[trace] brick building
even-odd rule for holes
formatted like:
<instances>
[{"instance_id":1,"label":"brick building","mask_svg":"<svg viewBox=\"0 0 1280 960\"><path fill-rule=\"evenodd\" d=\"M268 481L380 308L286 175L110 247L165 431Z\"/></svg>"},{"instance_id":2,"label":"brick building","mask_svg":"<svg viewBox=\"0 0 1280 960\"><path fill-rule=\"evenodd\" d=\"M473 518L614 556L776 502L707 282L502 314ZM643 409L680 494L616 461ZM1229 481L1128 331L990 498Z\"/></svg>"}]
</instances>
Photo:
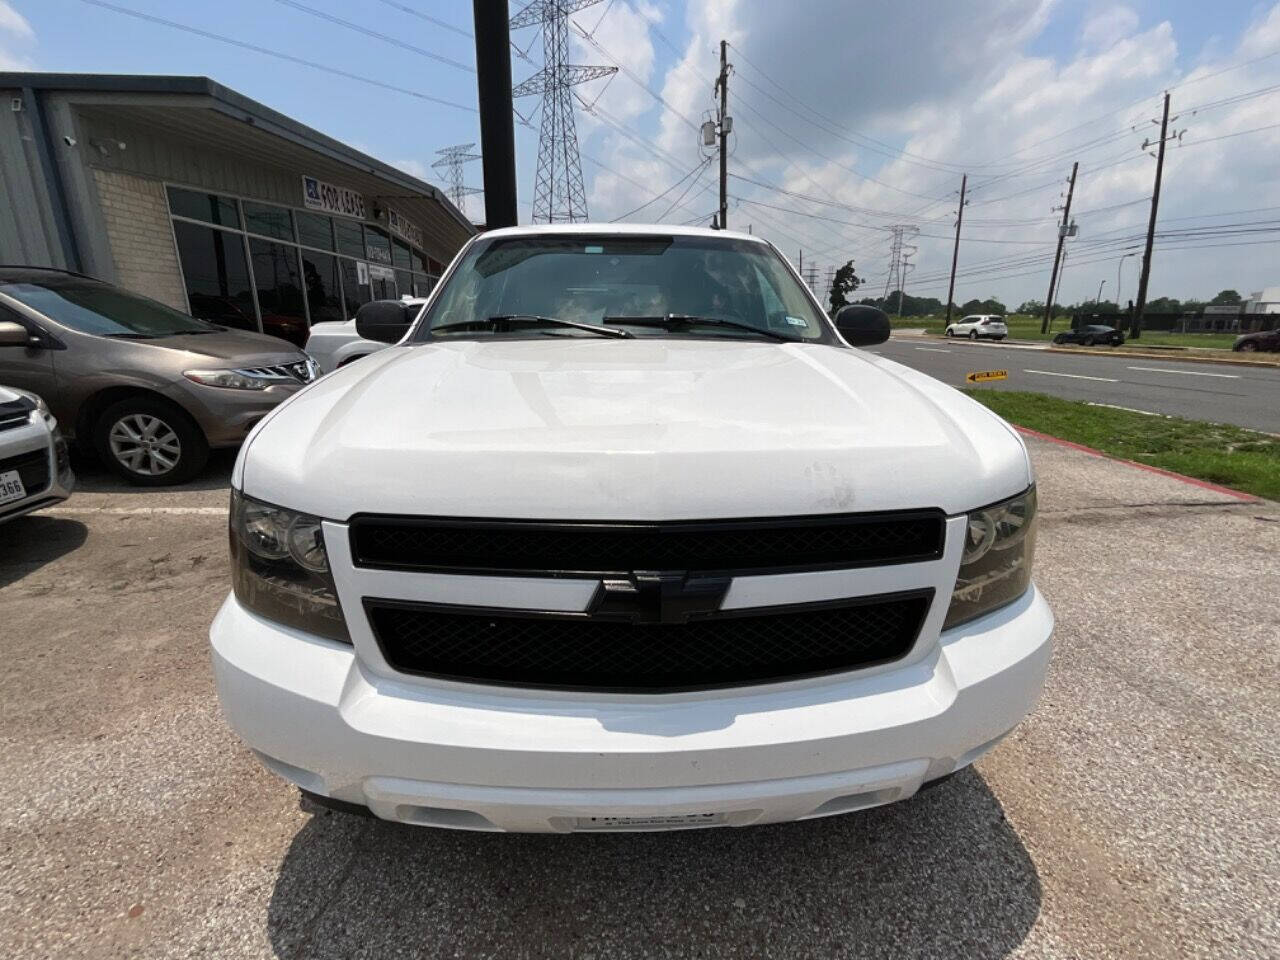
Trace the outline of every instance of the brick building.
<instances>
[{"instance_id":1,"label":"brick building","mask_svg":"<svg viewBox=\"0 0 1280 960\"><path fill-rule=\"evenodd\" d=\"M426 294L459 247L477 231L440 190L203 77L182 77L0 73L0 263L55 266L96 276L210 320L303 342L310 323L349 318L359 304L371 299Z\"/></svg>"}]
</instances>

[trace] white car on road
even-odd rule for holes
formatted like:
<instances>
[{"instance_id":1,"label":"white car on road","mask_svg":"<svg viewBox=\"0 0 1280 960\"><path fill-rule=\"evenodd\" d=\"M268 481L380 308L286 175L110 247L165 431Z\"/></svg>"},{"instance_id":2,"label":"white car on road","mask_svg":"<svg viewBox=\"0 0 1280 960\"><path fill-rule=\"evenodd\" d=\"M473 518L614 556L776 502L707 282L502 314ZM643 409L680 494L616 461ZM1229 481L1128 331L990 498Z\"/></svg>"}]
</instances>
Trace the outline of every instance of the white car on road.
<instances>
[{"instance_id":1,"label":"white car on road","mask_svg":"<svg viewBox=\"0 0 1280 960\"><path fill-rule=\"evenodd\" d=\"M29 392L0 386L0 523L67 499L75 485L67 445L58 428L57 422L41 398Z\"/></svg>"},{"instance_id":2,"label":"white car on road","mask_svg":"<svg viewBox=\"0 0 1280 960\"><path fill-rule=\"evenodd\" d=\"M581 224L492 230L471 241L422 314L385 300L362 307L356 323L363 338L398 344L315 382L269 414L248 439L233 470L230 519L233 589L210 628L214 667L224 716L266 766L317 802L405 823L482 830L569 832L737 826L820 817L902 800L966 767L1005 738L1038 702L1050 657L1053 616L1031 579L1037 515L1033 470L1020 435L982 405L914 370L855 348L888 339L888 318L874 307L846 306L833 323L779 251L759 237L704 229Z\"/></svg>"},{"instance_id":3,"label":"white car on road","mask_svg":"<svg viewBox=\"0 0 1280 960\"><path fill-rule=\"evenodd\" d=\"M354 318L346 321L317 323L311 326L305 350L317 363L322 373L328 373L346 364L384 348L389 344L366 339L360 336L356 328L356 322ZM399 302L414 308L420 308L426 298L403 297Z\"/></svg>"},{"instance_id":4,"label":"white car on road","mask_svg":"<svg viewBox=\"0 0 1280 960\"><path fill-rule=\"evenodd\" d=\"M998 315L970 315L964 317L948 326L945 331L946 337L965 337L975 340L981 338L1004 340L1008 334L1008 329L1003 317Z\"/></svg>"}]
</instances>

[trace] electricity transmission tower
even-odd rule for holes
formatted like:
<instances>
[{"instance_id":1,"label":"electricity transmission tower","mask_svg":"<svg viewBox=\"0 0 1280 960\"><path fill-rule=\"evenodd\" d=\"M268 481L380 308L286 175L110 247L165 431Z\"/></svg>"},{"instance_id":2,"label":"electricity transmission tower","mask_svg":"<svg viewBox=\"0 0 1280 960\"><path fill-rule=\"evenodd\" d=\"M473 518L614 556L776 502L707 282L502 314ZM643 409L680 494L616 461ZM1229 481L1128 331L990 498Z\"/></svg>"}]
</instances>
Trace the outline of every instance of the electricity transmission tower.
<instances>
[{"instance_id":1,"label":"electricity transmission tower","mask_svg":"<svg viewBox=\"0 0 1280 960\"><path fill-rule=\"evenodd\" d=\"M602 0L533 0L510 18L510 29L517 29L535 25L541 25L544 57L542 71L513 87L513 97L542 96L542 111L532 221L549 223L586 221L588 215L570 87L618 72L616 67L574 65L566 63L569 15Z\"/></svg>"},{"instance_id":2,"label":"electricity transmission tower","mask_svg":"<svg viewBox=\"0 0 1280 960\"><path fill-rule=\"evenodd\" d=\"M480 159L480 155L471 152L475 144L469 143L446 147L435 152L441 158L432 164L433 169L440 170L448 183L447 193L457 209L465 215L465 196L482 192L479 188L466 187L463 182L463 164L468 161Z\"/></svg>"},{"instance_id":3,"label":"electricity transmission tower","mask_svg":"<svg viewBox=\"0 0 1280 960\"><path fill-rule=\"evenodd\" d=\"M904 238L916 236L919 232L919 227L903 224L896 224L890 228L892 232L889 273L881 300L883 308L891 291L896 290L901 291L905 278L905 271L903 266L904 256L904 250L908 251L908 256L918 248L904 243Z\"/></svg>"}]
</instances>

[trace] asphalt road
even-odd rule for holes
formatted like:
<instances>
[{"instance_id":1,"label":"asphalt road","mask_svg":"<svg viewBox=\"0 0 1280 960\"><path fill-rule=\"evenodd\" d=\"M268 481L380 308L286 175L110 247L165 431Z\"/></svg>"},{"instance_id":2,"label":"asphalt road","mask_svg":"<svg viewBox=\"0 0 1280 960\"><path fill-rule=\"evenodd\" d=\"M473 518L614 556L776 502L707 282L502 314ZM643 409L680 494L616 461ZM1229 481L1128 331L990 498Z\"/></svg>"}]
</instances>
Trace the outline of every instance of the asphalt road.
<instances>
[{"instance_id":1,"label":"asphalt road","mask_svg":"<svg viewBox=\"0 0 1280 960\"><path fill-rule=\"evenodd\" d=\"M896 336L871 351L919 370L953 386L966 386L965 375L971 371L1008 370L1009 380L983 384L983 389L1031 391L1077 400L1104 403L1141 411L1223 423L1272 432L1280 432L1280 365L1273 369L1222 364L1103 355L1074 356L1030 346L981 344L915 336Z\"/></svg>"},{"instance_id":2,"label":"asphalt road","mask_svg":"<svg viewBox=\"0 0 1280 960\"><path fill-rule=\"evenodd\" d=\"M1042 497L1036 577L1057 615L1056 647L1044 697L1034 713L974 769L914 799L859 813L796 824L675 834L519 836L441 831L299 810L296 791L266 772L221 721L207 647L207 626L228 588L225 535L229 457L219 457L200 482L173 491L143 491L90 475L67 505L0 526L0 957L115 958L586 957L1214 958L1280 957L1280 754L1280 716L1274 679L1280 670L1280 505L1250 502L1039 440L1030 440Z\"/></svg>"}]
</instances>

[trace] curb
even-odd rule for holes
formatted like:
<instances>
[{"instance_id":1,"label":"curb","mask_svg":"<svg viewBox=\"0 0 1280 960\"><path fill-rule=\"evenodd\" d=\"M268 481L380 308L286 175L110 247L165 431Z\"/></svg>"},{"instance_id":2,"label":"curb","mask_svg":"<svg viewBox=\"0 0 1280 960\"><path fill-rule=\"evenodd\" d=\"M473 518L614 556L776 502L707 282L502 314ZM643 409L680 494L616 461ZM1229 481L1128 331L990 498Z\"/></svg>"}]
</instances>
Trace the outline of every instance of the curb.
<instances>
[{"instance_id":1,"label":"curb","mask_svg":"<svg viewBox=\"0 0 1280 960\"><path fill-rule=\"evenodd\" d=\"M1142 470L1235 498L1244 502L1257 504L1265 502L1262 498L1231 488L1139 462L1111 455L1091 447L1018 425L1013 423L1014 428L1020 433L1094 456L1130 466Z\"/></svg>"},{"instance_id":2,"label":"curb","mask_svg":"<svg viewBox=\"0 0 1280 960\"><path fill-rule=\"evenodd\" d=\"M1261 360L1196 356L1172 355L1165 353L1143 353L1115 350L1101 350L1085 348L1070 348L1058 346L1049 346L1045 348L1048 352L1068 355L1161 360L1173 362L1189 362L1210 363L1280 370L1280 363Z\"/></svg>"}]
</instances>

